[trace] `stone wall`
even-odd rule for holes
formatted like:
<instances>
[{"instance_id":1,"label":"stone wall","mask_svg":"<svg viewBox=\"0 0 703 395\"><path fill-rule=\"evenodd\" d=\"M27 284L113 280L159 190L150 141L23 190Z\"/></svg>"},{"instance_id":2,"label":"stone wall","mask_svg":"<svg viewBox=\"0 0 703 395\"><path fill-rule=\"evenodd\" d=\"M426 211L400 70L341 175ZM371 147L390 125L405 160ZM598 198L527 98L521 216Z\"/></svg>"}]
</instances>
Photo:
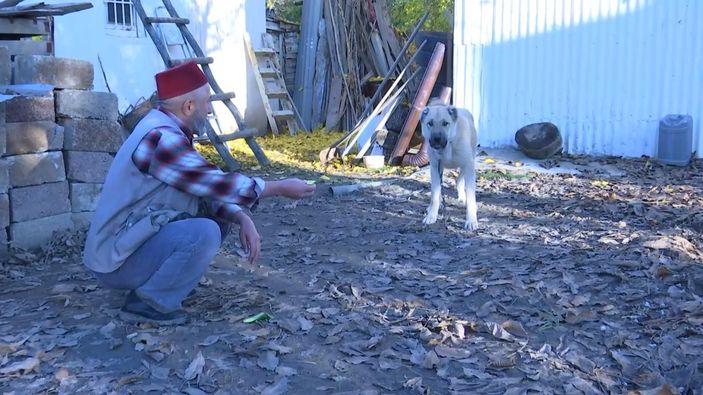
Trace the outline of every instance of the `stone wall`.
<instances>
[{"instance_id":1,"label":"stone wall","mask_svg":"<svg viewBox=\"0 0 703 395\"><path fill-rule=\"evenodd\" d=\"M51 239L54 232L86 228L101 192L103 182L114 155L122 142L125 134L118 122L118 105L116 96L110 93L92 91L94 75L93 64L84 61L32 55L17 55L12 62L6 54L0 51L0 75L12 75L12 84L6 87L5 93L17 92L20 84L49 84L53 89L19 95L0 104L0 258L6 257L9 248L30 249L40 247Z\"/></svg>"}]
</instances>

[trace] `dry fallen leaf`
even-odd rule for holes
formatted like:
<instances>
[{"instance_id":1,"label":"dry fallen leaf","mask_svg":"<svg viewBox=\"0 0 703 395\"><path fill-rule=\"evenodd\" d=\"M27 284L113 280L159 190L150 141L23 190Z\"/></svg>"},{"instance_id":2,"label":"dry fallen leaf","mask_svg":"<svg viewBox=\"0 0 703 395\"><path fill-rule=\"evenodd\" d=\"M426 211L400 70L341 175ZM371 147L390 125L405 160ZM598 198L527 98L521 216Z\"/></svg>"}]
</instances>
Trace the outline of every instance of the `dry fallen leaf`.
<instances>
[{"instance_id":1,"label":"dry fallen leaf","mask_svg":"<svg viewBox=\"0 0 703 395\"><path fill-rule=\"evenodd\" d=\"M183 390L187 395L207 395L207 393L197 388L191 387L189 387Z\"/></svg>"},{"instance_id":2,"label":"dry fallen leaf","mask_svg":"<svg viewBox=\"0 0 703 395\"><path fill-rule=\"evenodd\" d=\"M170 374L170 370L169 368L161 367L156 366L152 364L149 368L151 373L151 376L158 379L164 380L168 379L168 378Z\"/></svg>"},{"instance_id":3,"label":"dry fallen leaf","mask_svg":"<svg viewBox=\"0 0 703 395\"><path fill-rule=\"evenodd\" d=\"M422 389L422 385L423 381L422 377L416 377L406 381L403 385L403 388L411 389L412 390L419 391Z\"/></svg>"},{"instance_id":4,"label":"dry fallen leaf","mask_svg":"<svg viewBox=\"0 0 703 395\"><path fill-rule=\"evenodd\" d=\"M288 390L288 377L284 377L279 379L271 385L267 387L262 390L261 395L280 395L286 393Z\"/></svg>"},{"instance_id":5,"label":"dry fallen leaf","mask_svg":"<svg viewBox=\"0 0 703 395\"><path fill-rule=\"evenodd\" d=\"M453 359L461 359L470 358L471 354L470 350L466 349L452 347L440 345L433 348L437 355L443 357Z\"/></svg>"},{"instance_id":6,"label":"dry fallen leaf","mask_svg":"<svg viewBox=\"0 0 703 395\"><path fill-rule=\"evenodd\" d=\"M577 324L581 322L587 321L591 321L596 319L594 312L589 310L582 311L578 309L569 309L564 317L564 321L570 324Z\"/></svg>"},{"instance_id":7,"label":"dry fallen leaf","mask_svg":"<svg viewBox=\"0 0 703 395\"><path fill-rule=\"evenodd\" d=\"M205 360L202 354L199 350L198 353L195 358L194 358L186 369L184 375L184 379L188 381L195 379L197 376L201 375L205 364Z\"/></svg>"},{"instance_id":8,"label":"dry fallen leaf","mask_svg":"<svg viewBox=\"0 0 703 395\"><path fill-rule=\"evenodd\" d=\"M679 395L680 393L676 388L671 386L668 384L664 384L656 388L645 390L634 390L627 393L629 395Z\"/></svg>"},{"instance_id":9,"label":"dry fallen leaf","mask_svg":"<svg viewBox=\"0 0 703 395\"><path fill-rule=\"evenodd\" d=\"M292 352L293 348L279 344L274 342L270 342L264 347L270 350L275 351L279 354L288 354Z\"/></svg>"},{"instance_id":10,"label":"dry fallen leaf","mask_svg":"<svg viewBox=\"0 0 703 395\"><path fill-rule=\"evenodd\" d=\"M0 354L8 353L12 353L16 352L19 348L21 346L31 337L29 336L26 337L18 341L11 343L0 343Z\"/></svg>"},{"instance_id":11,"label":"dry fallen leaf","mask_svg":"<svg viewBox=\"0 0 703 395\"><path fill-rule=\"evenodd\" d=\"M401 365L400 361L393 359L384 358L380 358L379 362L379 366L381 370L393 370L398 369L402 366Z\"/></svg>"},{"instance_id":12,"label":"dry fallen leaf","mask_svg":"<svg viewBox=\"0 0 703 395\"><path fill-rule=\"evenodd\" d=\"M349 364L345 362L337 359L333 365L335 369L341 372L344 372L348 370L350 365Z\"/></svg>"},{"instance_id":13,"label":"dry fallen leaf","mask_svg":"<svg viewBox=\"0 0 703 395\"><path fill-rule=\"evenodd\" d=\"M134 375L129 375L121 378L117 383L116 388L119 389L122 387L138 382L144 379L141 375L133 374Z\"/></svg>"},{"instance_id":14,"label":"dry fallen leaf","mask_svg":"<svg viewBox=\"0 0 703 395\"><path fill-rule=\"evenodd\" d=\"M282 366L278 366L275 371L278 375L283 376L293 376L298 374L297 370L293 368L289 367Z\"/></svg>"},{"instance_id":15,"label":"dry fallen leaf","mask_svg":"<svg viewBox=\"0 0 703 395\"><path fill-rule=\"evenodd\" d=\"M369 357L359 356L351 356L353 357L349 357L345 358L345 361L350 364L354 365L358 365L366 362L370 360L370 358Z\"/></svg>"},{"instance_id":16,"label":"dry fallen leaf","mask_svg":"<svg viewBox=\"0 0 703 395\"><path fill-rule=\"evenodd\" d=\"M353 295L356 299L360 299L363 291L358 287L352 285L351 288L352 293Z\"/></svg>"},{"instance_id":17,"label":"dry fallen leaf","mask_svg":"<svg viewBox=\"0 0 703 395\"><path fill-rule=\"evenodd\" d=\"M57 284L52 288L51 293L55 295L58 294L73 292L75 290L81 289L75 284Z\"/></svg>"},{"instance_id":18,"label":"dry fallen leaf","mask_svg":"<svg viewBox=\"0 0 703 395\"><path fill-rule=\"evenodd\" d=\"M596 366L594 362L584 356L579 352L571 350L564 357L564 359L585 373L592 374Z\"/></svg>"},{"instance_id":19,"label":"dry fallen leaf","mask_svg":"<svg viewBox=\"0 0 703 395\"><path fill-rule=\"evenodd\" d=\"M266 351L262 353L258 357L257 365L262 368L270 371L274 371L277 367L279 363L279 359L276 357L276 353L273 351Z\"/></svg>"},{"instance_id":20,"label":"dry fallen leaf","mask_svg":"<svg viewBox=\"0 0 703 395\"><path fill-rule=\"evenodd\" d=\"M204 341L199 344L199 345L204 346L210 346L216 344L219 340L219 336L215 335L211 335L207 337L206 337Z\"/></svg>"},{"instance_id":21,"label":"dry fallen leaf","mask_svg":"<svg viewBox=\"0 0 703 395\"><path fill-rule=\"evenodd\" d=\"M517 362L517 354L511 354L507 355L500 353L494 354L489 355L489 366L493 368L501 369L508 368L515 366Z\"/></svg>"},{"instance_id":22,"label":"dry fallen leaf","mask_svg":"<svg viewBox=\"0 0 703 395\"><path fill-rule=\"evenodd\" d=\"M500 325L494 322L486 322L486 325L491 334L496 338L508 341L522 342L526 342L528 340L522 340L517 338L510 333L506 330Z\"/></svg>"},{"instance_id":23,"label":"dry fallen leaf","mask_svg":"<svg viewBox=\"0 0 703 395\"><path fill-rule=\"evenodd\" d=\"M298 321L300 325L300 327L302 331L306 332L312 329L314 325L313 322L303 317L298 317Z\"/></svg>"},{"instance_id":24,"label":"dry fallen leaf","mask_svg":"<svg viewBox=\"0 0 703 395\"><path fill-rule=\"evenodd\" d=\"M423 367L427 369L432 369L440 364L440 360L435 351L430 351L425 354L422 364Z\"/></svg>"},{"instance_id":25,"label":"dry fallen leaf","mask_svg":"<svg viewBox=\"0 0 703 395\"><path fill-rule=\"evenodd\" d=\"M40 364L40 359L36 357L32 357L12 364L4 368L0 369L0 375L5 375L26 374L38 368Z\"/></svg>"},{"instance_id":26,"label":"dry fallen leaf","mask_svg":"<svg viewBox=\"0 0 703 395\"><path fill-rule=\"evenodd\" d=\"M502 328L514 336L526 338L528 335L521 323L513 320L508 320L501 324Z\"/></svg>"},{"instance_id":27,"label":"dry fallen leaf","mask_svg":"<svg viewBox=\"0 0 703 395\"><path fill-rule=\"evenodd\" d=\"M658 266L655 273L655 277L660 280L664 280L672 276L674 274L673 273L667 266L661 265L662 266Z\"/></svg>"},{"instance_id":28,"label":"dry fallen leaf","mask_svg":"<svg viewBox=\"0 0 703 395\"><path fill-rule=\"evenodd\" d=\"M99 332L105 337L109 339L113 337L112 334L116 327L116 324L112 321L100 328Z\"/></svg>"}]
</instances>

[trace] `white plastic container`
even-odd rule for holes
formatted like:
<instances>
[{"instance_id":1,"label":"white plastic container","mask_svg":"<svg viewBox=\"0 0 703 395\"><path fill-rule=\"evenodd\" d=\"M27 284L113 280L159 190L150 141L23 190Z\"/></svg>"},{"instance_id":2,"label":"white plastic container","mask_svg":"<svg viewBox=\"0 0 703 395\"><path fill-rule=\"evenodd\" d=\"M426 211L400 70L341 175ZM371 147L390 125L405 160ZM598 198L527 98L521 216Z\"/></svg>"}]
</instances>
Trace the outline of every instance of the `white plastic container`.
<instances>
[{"instance_id":1,"label":"white plastic container","mask_svg":"<svg viewBox=\"0 0 703 395\"><path fill-rule=\"evenodd\" d=\"M385 157L382 155L368 155L363 157L363 161L366 168L371 169L375 169L382 168L384 165L384 161Z\"/></svg>"},{"instance_id":2,"label":"white plastic container","mask_svg":"<svg viewBox=\"0 0 703 395\"><path fill-rule=\"evenodd\" d=\"M689 163L692 152L692 127L693 123L691 115L669 114L660 120L659 125L658 145L657 158L659 162L666 164L678 166L685 166Z\"/></svg>"}]
</instances>

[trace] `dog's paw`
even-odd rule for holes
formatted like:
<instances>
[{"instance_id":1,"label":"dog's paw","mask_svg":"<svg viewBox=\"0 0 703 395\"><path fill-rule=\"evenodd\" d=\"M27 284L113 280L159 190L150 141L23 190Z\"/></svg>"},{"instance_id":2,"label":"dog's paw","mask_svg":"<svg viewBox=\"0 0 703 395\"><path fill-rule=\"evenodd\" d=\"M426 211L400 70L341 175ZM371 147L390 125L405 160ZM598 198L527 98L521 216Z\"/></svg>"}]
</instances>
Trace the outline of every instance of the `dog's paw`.
<instances>
[{"instance_id":1,"label":"dog's paw","mask_svg":"<svg viewBox=\"0 0 703 395\"><path fill-rule=\"evenodd\" d=\"M437 219L437 214L427 213L423 220L423 224L428 225L435 223Z\"/></svg>"},{"instance_id":2,"label":"dog's paw","mask_svg":"<svg viewBox=\"0 0 703 395\"><path fill-rule=\"evenodd\" d=\"M464 225L464 229L472 231L478 229L478 227L479 225L477 220L467 220Z\"/></svg>"}]
</instances>

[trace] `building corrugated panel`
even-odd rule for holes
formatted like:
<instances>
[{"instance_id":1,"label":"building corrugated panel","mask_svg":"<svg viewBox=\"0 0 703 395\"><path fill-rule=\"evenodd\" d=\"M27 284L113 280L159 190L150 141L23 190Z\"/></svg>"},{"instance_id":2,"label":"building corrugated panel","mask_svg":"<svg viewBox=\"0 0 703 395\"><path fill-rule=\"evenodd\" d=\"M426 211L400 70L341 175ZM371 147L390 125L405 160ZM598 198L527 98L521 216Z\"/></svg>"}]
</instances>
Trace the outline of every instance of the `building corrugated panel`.
<instances>
[{"instance_id":1,"label":"building corrugated panel","mask_svg":"<svg viewBox=\"0 0 703 395\"><path fill-rule=\"evenodd\" d=\"M698 24L703 18L703 0L457 0L455 14L454 103L472 111L477 121L481 145L486 146L514 145L514 134L517 129L532 122L551 121L562 130L565 150L571 153L621 155L627 156L656 155L658 120L667 114L690 114L694 120L694 151L703 154L701 122L703 111L703 31Z\"/></svg>"}]
</instances>

